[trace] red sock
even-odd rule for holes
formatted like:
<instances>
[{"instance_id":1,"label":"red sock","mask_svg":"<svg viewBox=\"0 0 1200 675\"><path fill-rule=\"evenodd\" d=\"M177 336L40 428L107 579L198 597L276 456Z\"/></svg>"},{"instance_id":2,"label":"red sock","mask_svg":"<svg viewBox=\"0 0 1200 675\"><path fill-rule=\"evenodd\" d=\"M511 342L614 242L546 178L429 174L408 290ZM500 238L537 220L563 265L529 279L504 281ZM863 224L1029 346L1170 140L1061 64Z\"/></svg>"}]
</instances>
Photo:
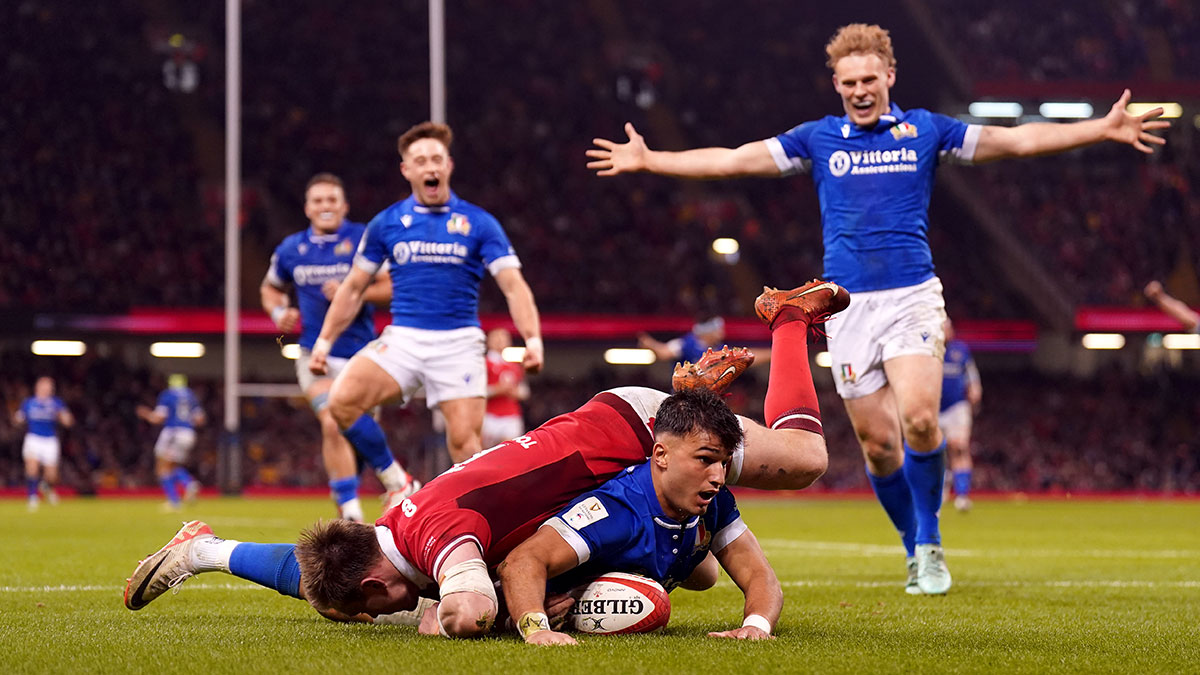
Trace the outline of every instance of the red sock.
<instances>
[{"instance_id":1,"label":"red sock","mask_svg":"<svg viewBox=\"0 0 1200 675\"><path fill-rule=\"evenodd\" d=\"M772 347L769 382L764 407L765 416L771 429L800 429L823 435L820 419L819 404L809 365L807 342L809 326L806 321L788 321L781 324L777 323L772 333Z\"/></svg>"}]
</instances>

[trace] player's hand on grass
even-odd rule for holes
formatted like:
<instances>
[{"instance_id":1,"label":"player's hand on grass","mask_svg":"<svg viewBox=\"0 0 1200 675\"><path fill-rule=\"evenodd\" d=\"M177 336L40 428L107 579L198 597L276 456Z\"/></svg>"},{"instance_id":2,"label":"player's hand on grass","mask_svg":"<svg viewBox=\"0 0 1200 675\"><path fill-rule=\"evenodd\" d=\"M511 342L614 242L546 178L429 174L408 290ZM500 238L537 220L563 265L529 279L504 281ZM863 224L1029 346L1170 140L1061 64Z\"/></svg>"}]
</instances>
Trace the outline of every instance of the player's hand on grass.
<instances>
[{"instance_id":1,"label":"player's hand on grass","mask_svg":"<svg viewBox=\"0 0 1200 675\"><path fill-rule=\"evenodd\" d=\"M328 279L322 284L321 289L323 294L326 299L332 301L340 285L340 281L333 279Z\"/></svg>"},{"instance_id":2,"label":"player's hand on grass","mask_svg":"<svg viewBox=\"0 0 1200 675\"><path fill-rule=\"evenodd\" d=\"M743 626L733 630L707 633L709 637L745 640L760 640L775 639L775 637L755 626Z\"/></svg>"},{"instance_id":3,"label":"player's hand on grass","mask_svg":"<svg viewBox=\"0 0 1200 675\"><path fill-rule=\"evenodd\" d=\"M435 603L426 609L421 618L418 628L418 633L422 635L428 635L435 636L440 635L440 629L438 621L438 611L439 603Z\"/></svg>"},{"instance_id":4,"label":"player's hand on grass","mask_svg":"<svg viewBox=\"0 0 1200 675\"><path fill-rule=\"evenodd\" d=\"M539 645L576 645L579 643L572 637L564 633L547 630L542 630L530 634L524 639L528 644Z\"/></svg>"},{"instance_id":5,"label":"player's hand on grass","mask_svg":"<svg viewBox=\"0 0 1200 675\"><path fill-rule=\"evenodd\" d=\"M1169 128L1170 123L1164 120L1158 119L1164 112L1163 108L1159 107L1136 116L1128 113L1126 109L1131 97L1130 89L1125 89L1121 97L1114 104L1104 119L1107 127L1107 136L1110 140L1131 145L1140 151L1148 154L1153 152L1151 145L1165 145L1166 139L1148 133L1152 130Z\"/></svg>"},{"instance_id":6,"label":"player's hand on grass","mask_svg":"<svg viewBox=\"0 0 1200 675\"><path fill-rule=\"evenodd\" d=\"M626 143L618 143L600 138L594 138L593 142L598 148L589 149L585 154L594 160L587 163L587 168L595 170L599 176L610 176L625 173L644 171L646 167L646 156L649 152L644 139L635 129L632 123L627 122L624 127L629 139Z\"/></svg>"}]
</instances>

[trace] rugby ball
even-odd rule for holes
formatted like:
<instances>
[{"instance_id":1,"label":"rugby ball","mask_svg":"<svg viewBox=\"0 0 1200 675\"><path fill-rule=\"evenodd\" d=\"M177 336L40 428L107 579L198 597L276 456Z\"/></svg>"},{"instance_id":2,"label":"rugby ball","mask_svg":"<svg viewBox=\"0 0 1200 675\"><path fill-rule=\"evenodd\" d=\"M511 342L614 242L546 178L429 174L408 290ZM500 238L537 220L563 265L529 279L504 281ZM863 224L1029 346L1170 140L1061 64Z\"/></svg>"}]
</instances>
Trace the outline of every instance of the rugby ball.
<instances>
[{"instance_id":1,"label":"rugby ball","mask_svg":"<svg viewBox=\"0 0 1200 675\"><path fill-rule=\"evenodd\" d=\"M668 594L660 584L650 578L630 573L612 572L586 582L572 591L571 595L576 598L576 603L567 616L564 628L592 634L624 634L649 632L666 626L669 620L671 607Z\"/></svg>"}]
</instances>

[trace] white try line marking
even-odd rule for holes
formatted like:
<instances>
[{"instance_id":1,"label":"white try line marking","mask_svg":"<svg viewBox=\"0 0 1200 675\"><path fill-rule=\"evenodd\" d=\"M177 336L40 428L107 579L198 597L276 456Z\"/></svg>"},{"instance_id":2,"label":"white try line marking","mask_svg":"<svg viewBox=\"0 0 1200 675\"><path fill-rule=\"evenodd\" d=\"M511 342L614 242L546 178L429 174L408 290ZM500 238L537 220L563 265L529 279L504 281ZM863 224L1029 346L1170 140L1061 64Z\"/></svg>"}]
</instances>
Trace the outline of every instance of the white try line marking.
<instances>
[{"instance_id":1,"label":"white try line marking","mask_svg":"<svg viewBox=\"0 0 1200 675\"><path fill-rule=\"evenodd\" d=\"M984 557L1021 555L1048 558L1071 557L1145 559L1200 559L1200 550L1101 549L1007 549L1000 551L955 548L951 546L946 549L948 558ZM903 555L903 548L899 545L890 546L836 542L808 541L784 539L764 539L760 541L764 548L772 552L799 555L824 555L840 553L853 556L877 557Z\"/></svg>"}]
</instances>

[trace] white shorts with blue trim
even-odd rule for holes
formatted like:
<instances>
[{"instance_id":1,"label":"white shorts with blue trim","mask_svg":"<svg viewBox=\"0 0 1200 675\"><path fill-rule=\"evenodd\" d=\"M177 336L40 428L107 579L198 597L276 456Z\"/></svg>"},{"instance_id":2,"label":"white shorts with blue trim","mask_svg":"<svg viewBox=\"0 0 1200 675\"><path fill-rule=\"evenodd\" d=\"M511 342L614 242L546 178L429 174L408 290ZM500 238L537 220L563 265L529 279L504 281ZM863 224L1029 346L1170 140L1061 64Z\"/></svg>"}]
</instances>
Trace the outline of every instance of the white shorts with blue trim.
<instances>
[{"instance_id":1,"label":"white shorts with blue trim","mask_svg":"<svg viewBox=\"0 0 1200 675\"><path fill-rule=\"evenodd\" d=\"M860 398L875 392L887 384L883 363L894 358L909 355L928 355L940 360L944 357L945 341L943 326L946 316L941 282L936 276L918 285L884 290L852 293L849 307L829 320L825 325L828 334L832 373L838 393L844 399Z\"/></svg>"},{"instance_id":2,"label":"white shorts with blue trim","mask_svg":"<svg viewBox=\"0 0 1200 675\"><path fill-rule=\"evenodd\" d=\"M447 330L430 330L392 325L385 328L382 334L359 351L354 358L366 358L372 360L389 374L400 387L403 400L406 404L423 389L428 407L432 408L443 401L486 396L487 389L485 337L481 329L473 326Z\"/></svg>"}]
</instances>

